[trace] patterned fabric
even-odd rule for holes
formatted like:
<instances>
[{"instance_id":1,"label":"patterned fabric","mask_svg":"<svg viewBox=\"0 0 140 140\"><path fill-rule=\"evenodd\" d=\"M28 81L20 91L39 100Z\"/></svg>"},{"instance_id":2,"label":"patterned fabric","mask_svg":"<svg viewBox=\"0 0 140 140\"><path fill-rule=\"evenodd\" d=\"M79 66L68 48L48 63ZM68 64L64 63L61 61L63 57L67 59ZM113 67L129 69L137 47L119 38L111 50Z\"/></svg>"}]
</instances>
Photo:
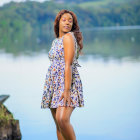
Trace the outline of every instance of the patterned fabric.
<instances>
[{"instance_id":1,"label":"patterned fabric","mask_svg":"<svg viewBox=\"0 0 140 140\"><path fill-rule=\"evenodd\" d=\"M49 61L50 59L51 64L48 69L45 80L44 86L42 99L41 104L41 108L56 108L59 106L64 106L64 97L59 103L59 100L61 96L64 91L64 84L65 84L64 80L65 74L64 76L65 68L64 50L63 43L63 38L64 36L60 37L62 38L57 38L53 40L51 49L50 50L48 53ZM75 40L75 54L74 59L72 65L72 77L70 93L71 93L70 95L71 99L72 97L73 103L71 102L70 106L73 107L82 107L84 106L83 91L82 82L80 78L79 71L78 73L77 67L82 67L78 64L77 57L77 53L78 47L76 39L73 32L67 32L72 34ZM66 102L66 106L68 106L67 104Z\"/></svg>"}]
</instances>

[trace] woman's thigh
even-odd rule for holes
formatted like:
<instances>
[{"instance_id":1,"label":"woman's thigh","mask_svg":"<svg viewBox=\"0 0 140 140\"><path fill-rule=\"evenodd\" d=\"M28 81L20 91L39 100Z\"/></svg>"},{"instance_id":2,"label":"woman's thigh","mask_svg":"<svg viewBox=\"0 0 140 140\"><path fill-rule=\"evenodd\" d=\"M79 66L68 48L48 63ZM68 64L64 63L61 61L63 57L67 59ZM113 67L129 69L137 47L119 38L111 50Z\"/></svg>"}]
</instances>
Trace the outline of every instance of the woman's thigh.
<instances>
[{"instance_id":1,"label":"woman's thigh","mask_svg":"<svg viewBox=\"0 0 140 140\"><path fill-rule=\"evenodd\" d=\"M60 121L58 120L64 120L69 121L70 119L70 115L71 117L72 111L76 108L71 107L59 106L56 111L56 120Z\"/></svg>"}]
</instances>

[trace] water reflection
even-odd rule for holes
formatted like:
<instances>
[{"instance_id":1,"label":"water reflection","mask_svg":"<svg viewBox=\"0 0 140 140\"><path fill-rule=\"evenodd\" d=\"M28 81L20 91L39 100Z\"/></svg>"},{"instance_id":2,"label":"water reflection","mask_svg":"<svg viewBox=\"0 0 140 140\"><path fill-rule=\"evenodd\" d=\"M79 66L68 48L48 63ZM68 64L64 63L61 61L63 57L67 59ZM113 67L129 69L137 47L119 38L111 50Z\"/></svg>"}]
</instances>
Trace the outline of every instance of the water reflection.
<instances>
[{"instance_id":1,"label":"water reflection","mask_svg":"<svg viewBox=\"0 0 140 140\"><path fill-rule=\"evenodd\" d=\"M139 39L140 34L140 30L116 30L112 31L108 30L98 31L94 30L96 31L92 31L84 32L84 42L85 46L84 51L85 54L99 55L101 57L105 57L103 58L109 57L118 58L116 59L121 59L124 57L129 57L137 59L140 55L140 46L139 48L140 41L140 37Z\"/></svg>"},{"instance_id":2,"label":"water reflection","mask_svg":"<svg viewBox=\"0 0 140 140\"><path fill-rule=\"evenodd\" d=\"M125 57L130 57L136 59L140 56L140 48L139 43L140 45L140 37L139 39L140 34L140 30L134 30L130 29L132 30L83 30L83 34L84 38L83 43L84 41L84 47L83 51L85 55L93 54L91 55L97 55L106 59L110 57L113 58L121 59ZM29 41L25 40L26 43L22 42L19 42L19 44L15 44L11 42L10 45L3 44L1 41L0 46L0 51L13 54L14 57L17 57L23 54L23 55L30 56L40 53L46 53L49 51L52 42L55 37L53 36L48 36L47 38L47 42L46 42L43 44L38 44L37 42L33 41L32 37L28 40Z\"/></svg>"}]
</instances>

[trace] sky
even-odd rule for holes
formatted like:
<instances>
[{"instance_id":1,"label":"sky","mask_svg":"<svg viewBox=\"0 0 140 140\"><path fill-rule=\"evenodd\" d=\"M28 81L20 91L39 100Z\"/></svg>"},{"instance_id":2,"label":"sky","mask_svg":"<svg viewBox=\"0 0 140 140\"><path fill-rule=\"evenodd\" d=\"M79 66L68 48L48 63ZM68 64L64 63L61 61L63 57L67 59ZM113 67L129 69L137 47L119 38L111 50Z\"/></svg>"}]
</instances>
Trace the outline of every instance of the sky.
<instances>
[{"instance_id":1,"label":"sky","mask_svg":"<svg viewBox=\"0 0 140 140\"><path fill-rule=\"evenodd\" d=\"M14 1L14 2L24 2L27 1L27 0L0 0L0 6L3 6L4 4L11 2L11 1ZM50 0L30 0L30 1L38 1L38 2L50 1ZM29 1L29 0L28 0Z\"/></svg>"}]
</instances>

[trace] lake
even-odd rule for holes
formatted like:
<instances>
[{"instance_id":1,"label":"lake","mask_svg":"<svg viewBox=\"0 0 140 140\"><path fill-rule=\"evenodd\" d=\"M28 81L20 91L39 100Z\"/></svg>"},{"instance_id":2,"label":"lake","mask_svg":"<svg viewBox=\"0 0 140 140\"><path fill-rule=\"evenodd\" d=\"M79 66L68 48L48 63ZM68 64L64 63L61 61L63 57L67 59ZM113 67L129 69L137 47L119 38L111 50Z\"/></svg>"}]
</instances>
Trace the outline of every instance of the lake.
<instances>
[{"instance_id":1,"label":"lake","mask_svg":"<svg viewBox=\"0 0 140 140\"><path fill-rule=\"evenodd\" d=\"M84 45L83 54L79 58L79 64L83 67L77 67L80 74L83 85L83 89L85 104L84 108L76 108L71 115L71 124L72 124L76 134L77 140L140 140L139 130L140 132L140 37L140 29L134 29L132 30L99 30L83 31ZM7 94L11 97L4 103L13 114L16 119L19 119L22 136L22 140L56 140L56 130L54 122L49 109L41 109L41 101L43 93L43 87L47 70L50 64L48 57L48 51L51 46L46 43L46 50L42 49L38 51L31 50L30 53L19 52L13 46L11 52L7 52L2 49L0 55L0 94Z\"/></svg>"}]
</instances>

